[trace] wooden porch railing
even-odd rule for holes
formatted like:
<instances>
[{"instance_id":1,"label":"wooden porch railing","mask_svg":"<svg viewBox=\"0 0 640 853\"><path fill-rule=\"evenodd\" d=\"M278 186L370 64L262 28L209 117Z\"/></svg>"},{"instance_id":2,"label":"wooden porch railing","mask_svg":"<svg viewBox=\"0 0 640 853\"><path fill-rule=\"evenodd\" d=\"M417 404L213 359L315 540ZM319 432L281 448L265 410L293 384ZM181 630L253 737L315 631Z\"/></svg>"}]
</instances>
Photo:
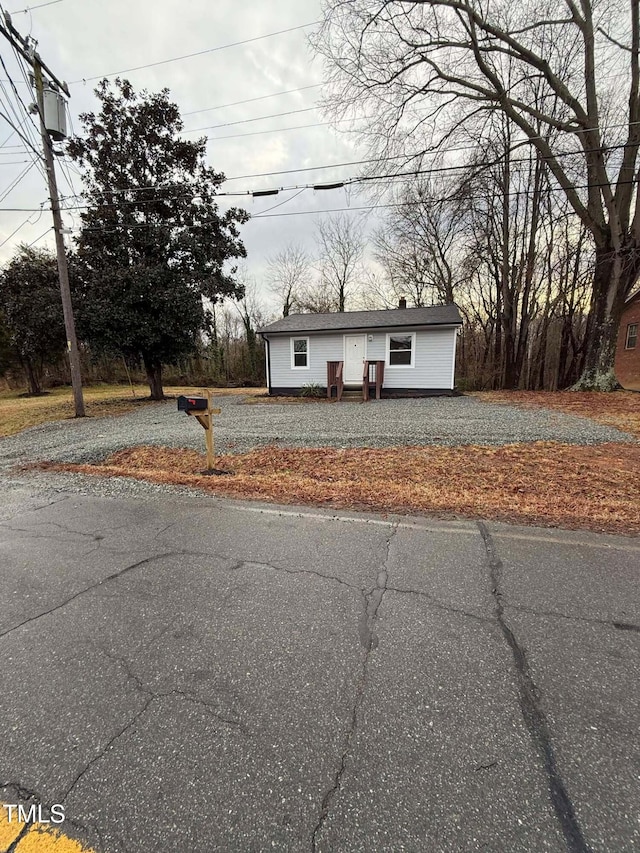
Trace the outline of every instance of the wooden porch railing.
<instances>
[{"instance_id":1,"label":"wooden porch railing","mask_svg":"<svg viewBox=\"0 0 640 853\"><path fill-rule=\"evenodd\" d=\"M384 380L384 360L379 360L373 361L365 360L363 367L363 402L370 400L370 390L372 385L375 385L375 389L376 399L380 400L381 394L381 390Z\"/></svg>"},{"instance_id":2,"label":"wooden porch railing","mask_svg":"<svg viewBox=\"0 0 640 853\"><path fill-rule=\"evenodd\" d=\"M333 386L335 387L337 400L340 401L342 397L344 387L343 376L343 361L327 361L327 397L331 399Z\"/></svg>"}]
</instances>

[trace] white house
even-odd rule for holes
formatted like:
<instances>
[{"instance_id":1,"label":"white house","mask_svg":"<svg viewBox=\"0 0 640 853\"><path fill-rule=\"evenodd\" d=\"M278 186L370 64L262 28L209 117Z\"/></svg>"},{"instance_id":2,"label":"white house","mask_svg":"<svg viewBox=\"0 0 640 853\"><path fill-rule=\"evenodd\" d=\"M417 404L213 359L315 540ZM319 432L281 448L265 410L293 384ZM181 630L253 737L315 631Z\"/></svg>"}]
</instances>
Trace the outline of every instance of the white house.
<instances>
[{"instance_id":1,"label":"white house","mask_svg":"<svg viewBox=\"0 0 640 853\"><path fill-rule=\"evenodd\" d=\"M266 342L267 384L271 395L299 395L304 386L318 385L331 391L338 374L338 386L363 387L363 375L366 362L371 384L375 385L376 376L381 382L381 396L407 395L420 396L452 394L455 382L455 363L457 332L463 323L457 305L451 304L442 306L318 314L292 314L258 330Z\"/></svg>"}]
</instances>

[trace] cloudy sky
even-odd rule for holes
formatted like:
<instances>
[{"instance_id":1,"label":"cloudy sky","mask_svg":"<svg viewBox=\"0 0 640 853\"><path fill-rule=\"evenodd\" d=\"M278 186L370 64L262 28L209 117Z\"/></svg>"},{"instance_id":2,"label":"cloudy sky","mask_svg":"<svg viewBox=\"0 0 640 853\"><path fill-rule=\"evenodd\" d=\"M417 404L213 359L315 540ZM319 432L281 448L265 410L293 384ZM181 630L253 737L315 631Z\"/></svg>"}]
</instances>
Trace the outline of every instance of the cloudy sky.
<instances>
[{"instance_id":1,"label":"cloudy sky","mask_svg":"<svg viewBox=\"0 0 640 853\"><path fill-rule=\"evenodd\" d=\"M2 8L10 12L16 29L36 39L41 57L70 87L69 111L75 131L79 130L78 114L98 107L93 90L100 77L121 75L129 79L137 90L157 91L166 86L183 114L186 137L208 135L208 163L228 177L222 191L251 191L294 186L274 197L220 200L220 205L241 204L255 217L243 229L250 273L260 282L268 258L290 242L302 244L313 253L315 223L322 210L343 209L371 224L371 215L352 210L366 201L341 189L321 192L298 188L303 184L336 181L358 175L359 165L332 166L364 159L368 155L350 133L330 127L317 105L322 95L322 66L309 49L307 37L320 15L320 0L217 0L108 0L52 0L35 0L28 9L22 0L2 0ZM20 177L31 161L28 151L0 116L0 251L0 264L10 259L18 243L35 241L50 225L50 212L33 212L48 198L44 178L35 166ZM22 99L28 105L33 98L8 43L0 37L0 53ZM12 91L5 69L0 68L2 110L14 120L11 104L23 120L25 113ZM61 195L70 195L82 188L78 175L63 165L57 174ZM53 246L52 234L46 234L37 244ZM66 214L65 225L72 229L79 221Z\"/></svg>"}]
</instances>

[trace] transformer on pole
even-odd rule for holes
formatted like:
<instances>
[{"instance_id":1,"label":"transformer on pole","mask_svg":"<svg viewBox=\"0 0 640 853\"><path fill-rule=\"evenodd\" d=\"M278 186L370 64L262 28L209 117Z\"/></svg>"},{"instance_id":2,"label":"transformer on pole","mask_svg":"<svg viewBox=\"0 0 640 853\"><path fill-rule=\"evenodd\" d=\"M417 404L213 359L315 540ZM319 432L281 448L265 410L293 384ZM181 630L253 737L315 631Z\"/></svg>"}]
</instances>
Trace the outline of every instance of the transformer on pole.
<instances>
[{"instance_id":1,"label":"transformer on pole","mask_svg":"<svg viewBox=\"0 0 640 853\"><path fill-rule=\"evenodd\" d=\"M5 11L4 18L5 26L0 25L0 32L32 68L37 101L36 109L39 119L54 228L60 286L76 418L85 416L79 353L70 291L67 260L63 234L63 228L55 170L52 139L59 141L66 137L66 126L65 103L61 91L69 97L69 88L54 75L36 52L34 44L24 37L13 27L10 14ZM47 80L43 75L43 69L47 74Z\"/></svg>"}]
</instances>

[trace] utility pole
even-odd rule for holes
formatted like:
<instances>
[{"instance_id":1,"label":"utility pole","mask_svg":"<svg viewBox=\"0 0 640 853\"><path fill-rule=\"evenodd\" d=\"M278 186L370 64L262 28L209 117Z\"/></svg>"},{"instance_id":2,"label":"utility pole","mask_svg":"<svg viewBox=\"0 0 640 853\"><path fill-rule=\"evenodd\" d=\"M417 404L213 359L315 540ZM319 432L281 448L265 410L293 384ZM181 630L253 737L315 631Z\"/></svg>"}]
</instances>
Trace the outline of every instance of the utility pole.
<instances>
[{"instance_id":1,"label":"utility pole","mask_svg":"<svg viewBox=\"0 0 640 853\"><path fill-rule=\"evenodd\" d=\"M37 104L52 213L53 218L61 296L65 326L76 417L84 417L85 413L79 355L71 297L67 262L55 169L52 141L45 124L44 88L43 67L56 89L61 89L69 96L68 87L53 75L34 48L14 29L9 14L5 13L6 29L0 25L0 33L5 36L32 68L36 91Z\"/></svg>"}]
</instances>

